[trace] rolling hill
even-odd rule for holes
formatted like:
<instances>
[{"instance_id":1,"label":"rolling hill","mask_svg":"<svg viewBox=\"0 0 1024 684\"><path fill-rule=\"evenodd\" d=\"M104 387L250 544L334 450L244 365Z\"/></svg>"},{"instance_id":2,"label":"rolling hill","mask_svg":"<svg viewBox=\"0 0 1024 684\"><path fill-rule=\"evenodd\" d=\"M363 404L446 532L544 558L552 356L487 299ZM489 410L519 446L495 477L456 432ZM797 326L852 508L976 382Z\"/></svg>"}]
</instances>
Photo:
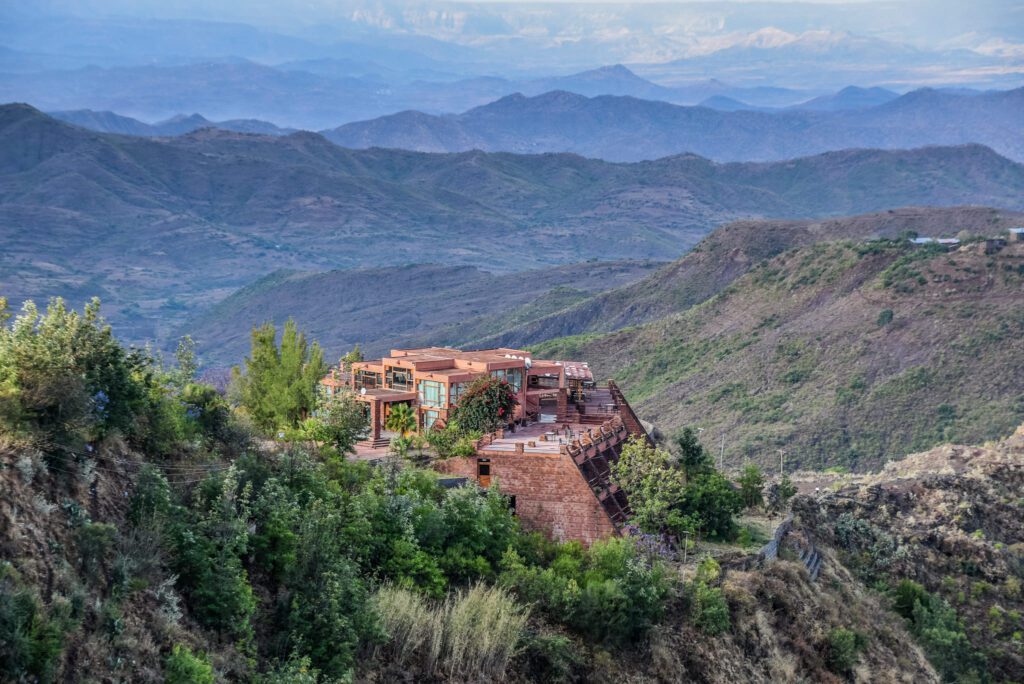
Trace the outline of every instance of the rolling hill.
<instances>
[{"instance_id":1,"label":"rolling hill","mask_svg":"<svg viewBox=\"0 0 1024 684\"><path fill-rule=\"evenodd\" d=\"M896 237L909 232L928 237L950 237L961 231L979 234L995 233L1024 224L1024 213L981 207L957 207L953 208L903 208L880 213L820 220L792 221L755 220L735 222L715 230L685 255L635 283L605 291L538 317L530 317L519 311L494 316L495 322L482 327L466 323L452 330L448 338L426 338L430 344L456 343L482 347L493 346L517 347L539 343L553 338L588 333L604 333L657 320L700 304L728 287L732 282L760 264L788 250L834 240L859 240Z\"/></svg>"},{"instance_id":2,"label":"rolling hill","mask_svg":"<svg viewBox=\"0 0 1024 684\"><path fill-rule=\"evenodd\" d=\"M804 218L881 210L896 206L982 204L1020 209L1024 204L1024 167L979 146L892 151L852 150L771 164L718 164L690 154L635 164L616 164L564 154L520 155L473 152L442 155L382 150L345 150L310 132L272 137L206 129L179 137L154 139L100 134L61 123L23 104L0 107L0 217L5 248L0 254L0 288L13 300L63 295L75 301L98 294L107 302L107 315L131 341L162 339L189 315L273 271L397 266L427 262L475 265L492 272L508 272L591 259L673 259L719 224L744 217Z\"/></svg>"},{"instance_id":3,"label":"rolling hill","mask_svg":"<svg viewBox=\"0 0 1024 684\"><path fill-rule=\"evenodd\" d=\"M160 137L182 135L204 128L216 128L238 132L271 135L282 135L297 132L293 129L282 129L271 123L252 119L239 119L213 122L198 114L180 115L154 123L146 123L130 117L125 117L109 111L86 110L51 111L47 114L58 120L95 131L127 135Z\"/></svg>"},{"instance_id":4,"label":"rolling hill","mask_svg":"<svg viewBox=\"0 0 1024 684\"><path fill-rule=\"evenodd\" d=\"M640 280L663 262L647 261L583 262L511 274L492 274L472 266L420 265L311 272L276 272L242 289L182 325L178 335L191 334L206 366L223 367L238 363L249 350L251 326L269 320L280 326L290 317L322 345L330 358L335 358L357 344L368 355L384 355L393 347L409 344L424 336L437 336L450 326L456 328L496 311L516 311L519 316L543 315L606 290Z\"/></svg>"},{"instance_id":5,"label":"rolling hill","mask_svg":"<svg viewBox=\"0 0 1024 684\"><path fill-rule=\"evenodd\" d=\"M911 247L907 241L837 240L793 248L761 262L702 304L639 326L610 333L561 338L536 346L536 354L586 359L598 373L618 379L640 415L669 434L687 425L702 427L708 440L726 439L725 465L738 466L748 458L777 464L781 449L791 467L873 467L908 450L924 449L949 440L981 442L1008 434L1024 420L1024 366L1019 361L1024 349L1024 243L1016 242L998 252L987 253L984 242L968 244L952 252L932 247Z\"/></svg>"},{"instance_id":6,"label":"rolling hill","mask_svg":"<svg viewBox=\"0 0 1024 684\"><path fill-rule=\"evenodd\" d=\"M890 100L874 91L840 93L833 99L808 104L806 109L769 112L744 110L722 111L705 107L686 107L628 97L602 96L591 98L559 90L532 97L516 94L457 115L432 116L410 111L361 122L349 123L324 133L331 141L349 148L387 147L437 152L451 152L475 149L523 153L568 152L615 161L637 161L688 152L719 161L779 160L847 148L905 148L929 145L984 144L1013 159L1024 160L1024 87L1015 90L966 95L923 89ZM850 100L873 103L878 106L849 109Z\"/></svg>"}]
</instances>

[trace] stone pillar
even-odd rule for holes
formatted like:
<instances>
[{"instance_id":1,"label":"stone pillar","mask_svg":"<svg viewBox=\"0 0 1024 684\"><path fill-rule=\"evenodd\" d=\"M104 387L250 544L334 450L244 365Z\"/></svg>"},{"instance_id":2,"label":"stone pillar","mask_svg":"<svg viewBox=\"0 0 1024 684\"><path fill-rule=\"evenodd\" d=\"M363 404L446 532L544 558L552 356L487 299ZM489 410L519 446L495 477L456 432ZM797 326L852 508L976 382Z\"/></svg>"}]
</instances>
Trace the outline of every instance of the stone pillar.
<instances>
[{"instance_id":1,"label":"stone pillar","mask_svg":"<svg viewBox=\"0 0 1024 684\"><path fill-rule=\"evenodd\" d=\"M381 402L377 399L372 399L371 404L370 418L371 426L371 439L375 441L381 439Z\"/></svg>"},{"instance_id":2,"label":"stone pillar","mask_svg":"<svg viewBox=\"0 0 1024 684\"><path fill-rule=\"evenodd\" d=\"M557 420L564 421L567 419L567 391L564 387L559 389L558 395L557 412Z\"/></svg>"}]
</instances>

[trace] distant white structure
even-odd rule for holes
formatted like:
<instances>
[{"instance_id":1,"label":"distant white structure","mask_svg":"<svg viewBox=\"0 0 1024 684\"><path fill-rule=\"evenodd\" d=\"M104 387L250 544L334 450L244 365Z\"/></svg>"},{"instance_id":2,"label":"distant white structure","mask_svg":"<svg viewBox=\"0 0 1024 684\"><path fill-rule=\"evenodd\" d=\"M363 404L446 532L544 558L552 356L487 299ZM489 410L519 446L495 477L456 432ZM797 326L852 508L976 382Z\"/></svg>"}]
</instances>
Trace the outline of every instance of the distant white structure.
<instances>
[{"instance_id":1,"label":"distant white structure","mask_svg":"<svg viewBox=\"0 0 1024 684\"><path fill-rule=\"evenodd\" d=\"M960 244L960 240L956 238L944 238L922 237L918 237L909 239L911 244L919 245L936 244L947 246L952 246Z\"/></svg>"},{"instance_id":2,"label":"distant white structure","mask_svg":"<svg viewBox=\"0 0 1024 684\"><path fill-rule=\"evenodd\" d=\"M1010 239L1012 241L1024 241L1024 227L1015 227L1009 229Z\"/></svg>"}]
</instances>

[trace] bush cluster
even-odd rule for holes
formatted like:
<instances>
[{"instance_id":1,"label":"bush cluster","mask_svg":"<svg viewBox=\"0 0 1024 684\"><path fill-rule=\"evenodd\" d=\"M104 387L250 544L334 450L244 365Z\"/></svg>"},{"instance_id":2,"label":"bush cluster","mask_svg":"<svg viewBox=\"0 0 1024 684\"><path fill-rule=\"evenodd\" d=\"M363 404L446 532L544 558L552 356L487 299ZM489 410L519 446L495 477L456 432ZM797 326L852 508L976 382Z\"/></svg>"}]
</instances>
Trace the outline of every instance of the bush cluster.
<instances>
[{"instance_id":1,"label":"bush cluster","mask_svg":"<svg viewBox=\"0 0 1024 684\"><path fill-rule=\"evenodd\" d=\"M615 538L594 543L588 550L577 542L553 544L534 538L529 543L506 551L499 582L514 591L522 600L535 605L552 620L563 623L579 633L603 643L618 645L634 642L660 619L671 587L665 567L659 560L643 557L631 538Z\"/></svg>"}]
</instances>

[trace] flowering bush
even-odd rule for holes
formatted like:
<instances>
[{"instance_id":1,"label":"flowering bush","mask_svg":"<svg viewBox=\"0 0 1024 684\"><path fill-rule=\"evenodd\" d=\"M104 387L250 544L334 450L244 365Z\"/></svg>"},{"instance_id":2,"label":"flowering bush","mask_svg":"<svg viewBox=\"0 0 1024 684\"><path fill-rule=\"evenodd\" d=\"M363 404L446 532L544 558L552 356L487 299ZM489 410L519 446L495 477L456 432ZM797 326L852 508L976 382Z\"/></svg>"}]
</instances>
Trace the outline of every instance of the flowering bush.
<instances>
[{"instance_id":1,"label":"flowering bush","mask_svg":"<svg viewBox=\"0 0 1024 684\"><path fill-rule=\"evenodd\" d=\"M467 432L477 431L485 433L494 431L511 420L518 402L510 384L505 380L486 376L475 381L465 389L459 402L452 413L452 417Z\"/></svg>"}]
</instances>

